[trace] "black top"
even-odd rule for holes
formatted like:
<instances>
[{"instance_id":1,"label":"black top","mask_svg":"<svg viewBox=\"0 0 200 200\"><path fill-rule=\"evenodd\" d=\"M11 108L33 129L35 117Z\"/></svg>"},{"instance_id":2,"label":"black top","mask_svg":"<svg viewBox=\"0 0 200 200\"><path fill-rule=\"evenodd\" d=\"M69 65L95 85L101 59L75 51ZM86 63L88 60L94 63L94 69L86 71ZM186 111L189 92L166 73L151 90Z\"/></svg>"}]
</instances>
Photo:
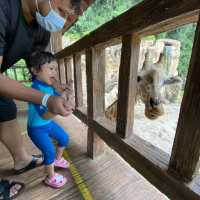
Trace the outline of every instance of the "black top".
<instances>
[{"instance_id":1,"label":"black top","mask_svg":"<svg viewBox=\"0 0 200 200\"><path fill-rule=\"evenodd\" d=\"M26 22L24 17L22 13L21 4L21 0L0 0L0 56L3 56L3 62L1 68L1 72L3 72L10 67L16 62L22 58L26 59L29 54L36 49L44 50L48 44L50 39L50 33L41 27L35 20L29 26ZM16 25L13 26L12 22L16 22Z\"/></svg>"}]
</instances>

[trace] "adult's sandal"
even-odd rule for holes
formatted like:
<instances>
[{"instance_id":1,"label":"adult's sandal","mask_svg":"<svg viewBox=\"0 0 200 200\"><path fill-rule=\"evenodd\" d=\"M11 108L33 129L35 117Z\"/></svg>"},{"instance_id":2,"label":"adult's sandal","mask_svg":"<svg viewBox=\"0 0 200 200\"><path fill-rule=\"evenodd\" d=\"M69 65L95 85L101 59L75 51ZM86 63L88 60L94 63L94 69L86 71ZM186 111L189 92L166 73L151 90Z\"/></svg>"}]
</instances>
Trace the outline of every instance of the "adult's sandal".
<instances>
[{"instance_id":1,"label":"adult's sandal","mask_svg":"<svg viewBox=\"0 0 200 200\"><path fill-rule=\"evenodd\" d=\"M14 199L19 195L20 195L23 190L25 186L24 183L14 181L2 180L0 182L0 200L10 200ZM12 194L12 188L14 187L16 192ZM16 187L17 186L19 187Z\"/></svg>"},{"instance_id":2,"label":"adult's sandal","mask_svg":"<svg viewBox=\"0 0 200 200\"><path fill-rule=\"evenodd\" d=\"M42 165L43 164L43 160L41 163L38 163L38 160L44 157L41 155L32 155L32 159L30 163L26 166L20 169L14 169L14 174L18 175L33 169Z\"/></svg>"}]
</instances>

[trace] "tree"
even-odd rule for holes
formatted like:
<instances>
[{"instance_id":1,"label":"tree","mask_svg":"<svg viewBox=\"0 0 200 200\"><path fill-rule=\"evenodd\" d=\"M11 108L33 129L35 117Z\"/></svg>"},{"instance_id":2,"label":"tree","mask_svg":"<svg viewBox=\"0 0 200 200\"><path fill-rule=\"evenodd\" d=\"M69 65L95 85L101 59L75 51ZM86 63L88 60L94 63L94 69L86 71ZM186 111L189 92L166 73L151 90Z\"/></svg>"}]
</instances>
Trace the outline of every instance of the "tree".
<instances>
[{"instance_id":1,"label":"tree","mask_svg":"<svg viewBox=\"0 0 200 200\"><path fill-rule=\"evenodd\" d=\"M88 9L84 14L75 24L69 31L65 33L65 37L66 36L73 39L79 39L85 35L96 29L103 24L109 21L115 17L119 15L135 5L136 4L142 1L143 0L125 0L127 1L121 0L96 0L92 6L88 8Z\"/></svg>"}]
</instances>

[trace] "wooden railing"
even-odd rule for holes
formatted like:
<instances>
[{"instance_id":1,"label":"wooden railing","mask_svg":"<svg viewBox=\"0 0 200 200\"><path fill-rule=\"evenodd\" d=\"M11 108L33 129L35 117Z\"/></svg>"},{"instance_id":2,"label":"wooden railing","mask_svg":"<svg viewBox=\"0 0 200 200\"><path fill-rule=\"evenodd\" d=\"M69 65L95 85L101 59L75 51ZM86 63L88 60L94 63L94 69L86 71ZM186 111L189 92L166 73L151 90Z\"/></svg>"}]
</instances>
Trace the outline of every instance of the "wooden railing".
<instances>
[{"instance_id":1,"label":"wooden railing","mask_svg":"<svg viewBox=\"0 0 200 200\"><path fill-rule=\"evenodd\" d=\"M195 200L200 198L197 194L192 191L184 182L191 181L200 156L200 81L199 77L200 71L200 24L199 20L200 0L146 0L139 4L118 17L107 23L74 44L64 49L58 53L56 55L60 62L60 76L61 80L68 80L72 79L72 58L74 65L74 76L76 109L74 113L76 116L88 125L88 155L92 157L103 152L103 140L132 166L171 199L176 199L187 200L191 199ZM137 144L137 138L134 134L135 143L130 143L129 138L133 133L132 126L134 118L134 112L133 108L135 103L136 87L140 41L143 36L151 34L155 34L173 29L177 27L192 22L198 22L195 37L194 44L185 91L181 107L181 110L171 157L168 157L168 161L160 159L156 159L156 155L161 151L156 149L155 154L151 156L152 149L148 147L147 143ZM120 70L119 75L118 98L118 111L116 124L113 124L106 119L104 115L105 64L105 48L112 45L122 42ZM81 55L86 54L87 95L87 107L83 108L83 98L81 70Z\"/></svg>"}]
</instances>

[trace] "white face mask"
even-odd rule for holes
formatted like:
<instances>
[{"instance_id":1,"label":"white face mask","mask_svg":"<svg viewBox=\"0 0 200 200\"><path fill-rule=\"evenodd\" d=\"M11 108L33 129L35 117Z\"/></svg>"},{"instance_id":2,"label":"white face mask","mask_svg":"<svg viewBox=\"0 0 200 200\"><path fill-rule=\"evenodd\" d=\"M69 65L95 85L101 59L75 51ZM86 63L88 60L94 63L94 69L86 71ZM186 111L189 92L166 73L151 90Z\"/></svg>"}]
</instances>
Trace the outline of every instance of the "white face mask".
<instances>
[{"instance_id":1,"label":"white face mask","mask_svg":"<svg viewBox=\"0 0 200 200\"><path fill-rule=\"evenodd\" d=\"M36 4L37 8L36 17L37 22L45 29L50 32L56 32L62 29L63 28L66 21L66 19L62 17L56 12L52 9L50 1L49 0L50 10L47 16L42 16L39 12L38 4L37 0L36 0Z\"/></svg>"}]
</instances>

